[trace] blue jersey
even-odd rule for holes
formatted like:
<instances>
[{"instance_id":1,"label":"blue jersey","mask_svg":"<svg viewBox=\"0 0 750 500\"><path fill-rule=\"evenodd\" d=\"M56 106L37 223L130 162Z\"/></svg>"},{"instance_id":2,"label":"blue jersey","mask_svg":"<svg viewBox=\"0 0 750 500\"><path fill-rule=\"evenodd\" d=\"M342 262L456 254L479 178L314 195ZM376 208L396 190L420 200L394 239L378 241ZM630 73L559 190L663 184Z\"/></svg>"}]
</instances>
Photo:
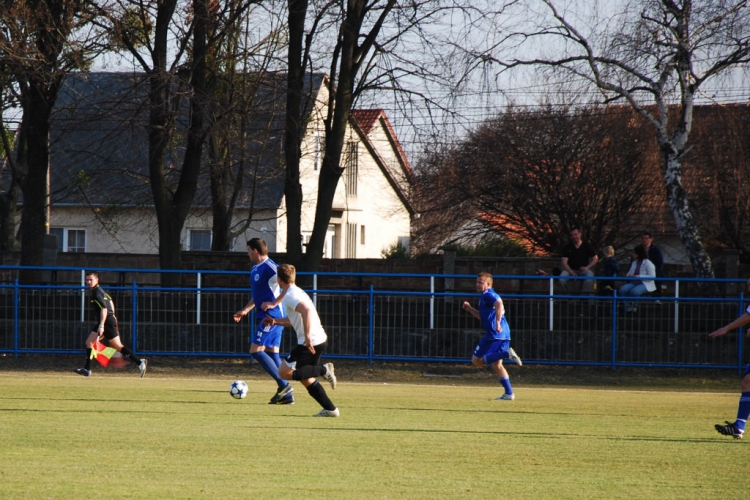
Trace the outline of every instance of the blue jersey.
<instances>
[{"instance_id":1,"label":"blue jersey","mask_svg":"<svg viewBox=\"0 0 750 500\"><path fill-rule=\"evenodd\" d=\"M250 279L252 298L255 305L256 317L258 322L267 316L275 318L280 318L285 316L281 305L267 311L263 311L260 306L265 302L272 302L279 296L280 290L277 279L277 264L269 258L252 267Z\"/></svg>"},{"instance_id":2,"label":"blue jersey","mask_svg":"<svg viewBox=\"0 0 750 500\"><path fill-rule=\"evenodd\" d=\"M505 313L501 319L501 323L502 331L498 332L496 328L496 314L494 306L495 302L501 299L499 296L491 287L481 294L477 308L479 312L483 328L485 329L486 335L498 340L510 339L510 330Z\"/></svg>"}]
</instances>

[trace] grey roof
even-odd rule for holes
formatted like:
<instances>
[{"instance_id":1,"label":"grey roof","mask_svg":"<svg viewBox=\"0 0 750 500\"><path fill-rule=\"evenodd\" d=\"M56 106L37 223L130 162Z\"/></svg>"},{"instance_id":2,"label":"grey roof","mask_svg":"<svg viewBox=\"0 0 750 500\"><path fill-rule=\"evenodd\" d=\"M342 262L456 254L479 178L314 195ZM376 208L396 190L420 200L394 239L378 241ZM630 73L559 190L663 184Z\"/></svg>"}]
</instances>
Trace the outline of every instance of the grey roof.
<instances>
[{"instance_id":1,"label":"grey roof","mask_svg":"<svg viewBox=\"0 0 750 500\"><path fill-rule=\"evenodd\" d=\"M153 206L148 169L148 81L145 74L101 72L69 75L58 97L51 125L50 169L53 205L94 205ZM246 117L245 177L237 208L253 206L254 210L279 208L283 194L285 173L283 151L286 93L286 73L265 73L262 77L253 98L252 114ZM184 138L188 116L187 100L175 91L179 108L174 145L167 154L168 181L176 184L184 153ZM210 206L210 182L207 164L204 160L197 194L193 204L194 208ZM313 96L322 84L323 74L314 74L308 81L306 87ZM217 106L208 111L218 114L224 113Z\"/></svg>"}]
</instances>

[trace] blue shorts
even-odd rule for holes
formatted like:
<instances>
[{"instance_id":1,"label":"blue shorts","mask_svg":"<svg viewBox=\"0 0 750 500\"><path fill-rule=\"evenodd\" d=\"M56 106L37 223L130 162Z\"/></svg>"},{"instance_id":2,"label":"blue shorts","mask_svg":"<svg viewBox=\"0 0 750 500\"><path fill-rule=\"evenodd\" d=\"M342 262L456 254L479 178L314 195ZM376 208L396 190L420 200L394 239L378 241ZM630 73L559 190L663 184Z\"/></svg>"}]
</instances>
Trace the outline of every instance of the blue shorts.
<instances>
[{"instance_id":1,"label":"blue shorts","mask_svg":"<svg viewBox=\"0 0 750 500\"><path fill-rule=\"evenodd\" d=\"M506 352L510 347L510 339L496 339L486 334L479 342L475 348L473 354L476 358L481 358L487 354L497 352Z\"/></svg>"},{"instance_id":2,"label":"blue shorts","mask_svg":"<svg viewBox=\"0 0 750 500\"><path fill-rule=\"evenodd\" d=\"M259 321L256 332L254 334L251 339L251 343L269 348L276 348L280 347L281 339L284 327L280 325L268 326L263 325L262 321Z\"/></svg>"}]
</instances>

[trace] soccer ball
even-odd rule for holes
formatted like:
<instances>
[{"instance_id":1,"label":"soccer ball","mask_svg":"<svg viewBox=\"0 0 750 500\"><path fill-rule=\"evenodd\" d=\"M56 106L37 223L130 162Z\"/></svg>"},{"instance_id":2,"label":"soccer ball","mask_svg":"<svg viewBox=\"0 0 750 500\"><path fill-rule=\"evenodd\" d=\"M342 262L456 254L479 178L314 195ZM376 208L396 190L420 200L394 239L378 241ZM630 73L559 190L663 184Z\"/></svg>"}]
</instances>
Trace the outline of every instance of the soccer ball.
<instances>
[{"instance_id":1,"label":"soccer ball","mask_svg":"<svg viewBox=\"0 0 750 500\"><path fill-rule=\"evenodd\" d=\"M231 396L236 399L240 399L245 398L248 392L248 386L243 380L237 380L232 383L230 387L230 392L229 390Z\"/></svg>"}]
</instances>

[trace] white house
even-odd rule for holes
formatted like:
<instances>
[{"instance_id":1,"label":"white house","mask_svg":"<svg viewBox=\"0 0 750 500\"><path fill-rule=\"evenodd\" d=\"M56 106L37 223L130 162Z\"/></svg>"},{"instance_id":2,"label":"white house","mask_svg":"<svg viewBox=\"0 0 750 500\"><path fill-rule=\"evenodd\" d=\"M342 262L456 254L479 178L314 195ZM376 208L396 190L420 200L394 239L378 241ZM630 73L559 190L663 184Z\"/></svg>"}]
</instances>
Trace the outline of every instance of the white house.
<instances>
[{"instance_id":1,"label":"white house","mask_svg":"<svg viewBox=\"0 0 750 500\"><path fill-rule=\"evenodd\" d=\"M94 73L69 77L56 107L52 127L50 232L58 236L59 251L158 254L158 229L149 185L144 95L146 82L142 74ZM349 123L342 160L346 169L336 191L324 258L381 258L381 252L398 244L408 247L413 210L408 202L411 168L386 115L382 110L355 110ZM246 239L259 236L266 240L272 252L286 252L286 215L284 195L283 126L284 92L276 88L265 93L266 105L255 119L264 121L249 133L248 171L232 222L237 228L250 219L249 228L234 239L232 250L244 252ZM302 142L300 171L303 194L302 227L303 245L311 234L315 209L318 176L324 151L323 124L327 100L323 74L311 77L308 127ZM191 213L185 223L181 238L185 250L210 250L212 219L208 173L202 177ZM175 172L180 168L180 143L172 152ZM268 80L283 81L277 73Z\"/></svg>"}]
</instances>

